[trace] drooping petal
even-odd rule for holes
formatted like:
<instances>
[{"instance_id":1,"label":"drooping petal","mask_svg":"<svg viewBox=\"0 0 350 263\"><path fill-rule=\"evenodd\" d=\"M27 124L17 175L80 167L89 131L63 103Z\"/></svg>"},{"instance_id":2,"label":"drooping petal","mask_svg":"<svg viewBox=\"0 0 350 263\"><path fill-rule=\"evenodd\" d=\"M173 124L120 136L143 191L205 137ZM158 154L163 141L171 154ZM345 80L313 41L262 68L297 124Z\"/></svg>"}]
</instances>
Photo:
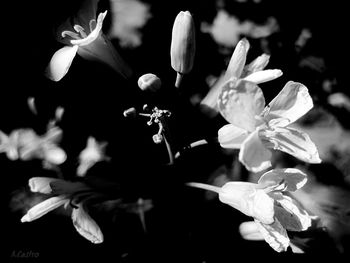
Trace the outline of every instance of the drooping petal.
<instances>
[{"instance_id":1,"label":"drooping petal","mask_svg":"<svg viewBox=\"0 0 350 263\"><path fill-rule=\"evenodd\" d=\"M30 222L39 218L51 211L63 205L67 202L70 201L64 196L56 196L48 199L36 205L30 209L28 211L26 215L25 215L21 218L21 222Z\"/></svg>"},{"instance_id":2,"label":"drooping petal","mask_svg":"<svg viewBox=\"0 0 350 263\"><path fill-rule=\"evenodd\" d=\"M259 229L265 240L275 251L279 252L286 251L290 243L290 241L286 231L277 219L276 218L273 224L264 224L256 220L254 221L258 224Z\"/></svg>"},{"instance_id":3,"label":"drooping petal","mask_svg":"<svg viewBox=\"0 0 350 263\"><path fill-rule=\"evenodd\" d=\"M130 68L122 58L113 45L103 34L99 34L99 36L92 42L88 45L82 46L78 49L78 54L85 59L94 61L98 61L105 64L109 66L113 69L123 77L127 79L131 77L132 73Z\"/></svg>"},{"instance_id":4,"label":"drooping petal","mask_svg":"<svg viewBox=\"0 0 350 263\"><path fill-rule=\"evenodd\" d=\"M218 134L218 140L222 148L223 147L224 148L239 149L244 140L247 138L248 134L249 133L245 130L235 126L232 124L228 124L219 129Z\"/></svg>"},{"instance_id":5,"label":"drooping petal","mask_svg":"<svg viewBox=\"0 0 350 263\"><path fill-rule=\"evenodd\" d=\"M297 169L291 168L285 169L274 169L267 172L262 175L259 180L258 184L265 188L274 187L272 190L277 190L286 191L291 191L293 192L305 185L307 181L307 175L301 171Z\"/></svg>"},{"instance_id":6,"label":"drooping petal","mask_svg":"<svg viewBox=\"0 0 350 263\"><path fill-rule=\"evenodd\" d=\"M60 181L61 179L54 178L48 177L33 177L31 178L30 178L28 183L30 188L31 192L39 192L45 194L49 194L53 191L52 190L50 186L50 183L57 181Z\"/></svg>"},{"instance_id":7,"label":"drooping petal","mask_svg":"<svg viewBox=\"0 0 350 263\"><path fill-rule=\"evenodd\" d=\"M243 239L248 240L264 240L264 238L259 229L259 226L253 221L247 221L249 222L244 222L240 224L239 229L239 231Z\"/></svg>"},{"instance_id":8,"label":"drooping petal","mask_svg":"<svg viewBox=\"0 0 350 263\"><path fill-rule=\"evenodd\" d=\"M283 74L281 70L275 69L271 69L269 70L265 70L256 72L251 74L244 78L244 80L252 82L256 84L258 84L270 81L275 79L279 77Z\"/></svg>"},{"instance_id":9,"label":"drooping petal","mask_svg":"<svg viewBox=\"0 0 350 263\"><path fill-rule=\"evenodd\" d=\"M311 109L313 108L313 102L307 88L303 84L291 81L289 81L284 87L281 91L268 105L265 109L262 115L267 121L277 118L284 118L289 120L289 124L294 122L305 114Z\"/></svg>"},{"instance_id":10,"label":"drooping petal","mask_svg":"<svg viewBox=\"0 0 350 263\"><path fill-rule=\"evenodd\" d=\"M293 199L291 197L284 195L280 193L274 193L274 199L276 200L275 207L275 216L279 221L284 228L291 231L303 231L307 229L311 226L312 220L311 216L307 212L304 208Z\"/></svg>"},{"instance_id":11,"label":"drooping petal","mask_svg":"<svg viewBox=\"0 0 350 263\"><path fill-rule=\"evenodd\" d=\"M287 153L305 162L312 163L321 163L316 145L312 142L309 136L305 133L295 129L286 127L278 127L272 130L263 129L259 131L259 136L264 146L268 148L282 151Z\"/></svg>"},{"instance_id":12,"label":"drooping petal","mask_svg":"<svg viewBox=\"0 0 350 263\"><path fill-rule=\"evenodd\" d=\"M76 229L80 235L81 235L88 240L95 244L102 243L104 239L103 235L98 225L97 224L89 215L83 208L81 204L78 208L74 208L72 212L72 218L73 224Z\"/></svg>"},{"instance_id":13,"label":"drooping petal","mask_svg":"<svg viewBox=\"0 0 350 263\"><path fill-rule=\"evenodd\" d=\"M241 78L244 78L249 75L255 72L257 72L263 70L267 65L269 63L270 55L266 54L262 54L250 63L244 67L243 72L241 76Z\"/></svg>"},{"instance_id":14,"label":"drooping petal","mask_svg":"<svg viewBox=\"0 0 350 263\"><path fill-rule=\"evenodd\" d=\"M262 143L258 135L258 131L255 131L249 135L246 140L242 143L241 148L239 154L239 161L244 164L247 169L254 172L258 172L266 169L271 166L270 160L272 156L271 152L267 149L265 147Z\"/></svg>"},{"instance_id":15,"label":"drooping petal","mask_svg":"<svg viewBox=\"0 0 350 263\"><path fill-rule=\"evenodd\" d=\"M230 123L236 126L251 132L255 130L257 121L255 117L261 113L265 105L265 100L263 94L261 90L258 86L253 83L243 80L231 79L224 84L218 99L218 104L220 112L225 119Z\"/></svg>"},{"instance_id":16,"label":"drooping petal","mask_svg":"<svg viewBox=\"0 0 350 263\"><path fill-rule=\"evenodd\" d=\"M239 78L241 75L246 62L247 53L249 49L250 45L247 39L245 38L244 38L238 42L232 55L228 66L225 75L225 81L232 77Z\"/></svg>"},{"instance_id":17,"label":"drooping petal","mask_svg":"<svg viewBox=\"0 0 350 263\"><path fill-rule=\"evenodd\" d=\"M48 78L54 81L58 81L62 79L66 74L67 73L76 54L78 49L78 46L66 46L55 52L55 53L51 59L48 66L47 66L45 74Z\"/></svg>"}]
</instances>

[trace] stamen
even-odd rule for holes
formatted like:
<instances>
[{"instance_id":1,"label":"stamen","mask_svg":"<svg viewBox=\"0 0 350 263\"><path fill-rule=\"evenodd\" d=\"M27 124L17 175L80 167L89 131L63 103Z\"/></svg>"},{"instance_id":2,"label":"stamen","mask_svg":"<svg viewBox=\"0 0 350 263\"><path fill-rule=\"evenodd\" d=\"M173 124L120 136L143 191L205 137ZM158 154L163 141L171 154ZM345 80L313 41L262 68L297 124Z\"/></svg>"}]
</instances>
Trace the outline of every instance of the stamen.
<instances>
[{"instance_id":1,"label":"stamen","mask_svg":"<svg viewBox=\"0 0 350 263\"><path fill-rule=\"evenodd\" d=\"M73 27L75 31L79 33L82 37L82 38L86 38L87 36L83 27L79 25L74 25L74 27Z\"/></svg>"},{"instance_id":2,"label":"stamen","mask_svg":"<svg viewBox=\"0 0 350 263\"><path fill-rule=\"evenodd\" d=\"M72 38L77 40L81 39L79 35L77 33L70 31L66 30L68 31L63 31L61 34L61 35L64 39L67 35L68 36Z\"/></svg>"}]
</instances>

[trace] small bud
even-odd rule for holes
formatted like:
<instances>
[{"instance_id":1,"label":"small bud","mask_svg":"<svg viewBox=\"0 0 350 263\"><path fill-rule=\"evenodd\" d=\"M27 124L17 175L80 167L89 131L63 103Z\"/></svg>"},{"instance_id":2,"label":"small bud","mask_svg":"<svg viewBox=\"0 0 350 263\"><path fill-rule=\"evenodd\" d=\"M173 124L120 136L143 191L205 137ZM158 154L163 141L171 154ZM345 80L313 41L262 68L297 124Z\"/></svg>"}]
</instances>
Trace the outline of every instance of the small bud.
<instances>
[{"instance_id":1,"label":"small bud","mask_svg":"<svg viewBox=\"0 0 350 263\"><path fill-rule=\"evenodd\" d=\"M152 136L154 143L158 144L162 142L163 140L163 136L160 134L156 134Z\"/></svg>"},{"instance_id":2,"label":"small bud","mask_svg":"<svg viewBox=\"0 0 350 263\"><path fill-rule=\"evenodd\" d=\"M154 92L160 89L161 85L161 80L155 75L151 73L149 73L141 76L138 80L138 85L141 90L145 91L147 91L145 90Z\"/></svg>"},{"instance_id":3,"label":"small bud","mask_svg":"<svg viewBox=\"0 0 350 263\"><path fill-rule=\"evenodd\" d=\"M179 87L181 79L183 74L188 74L192 69L194 61L195 51L195 28L193 20L191 15L189 11L181 11L177 16L174 22L172 31L171 52L171 65L174 70L178 72L175 86Z\"/></svg>"},{"instance_id":4,"label":"small bud","mask_svg":"<svg viewBox=\"0 0 350 263\"><path fill-rule=\"evenodd\" d=\"M135 117L136 115L136 110L133 106L132 108L130 108L124 111L123 114L124 117Z\"/></svg>"}]
</instances>

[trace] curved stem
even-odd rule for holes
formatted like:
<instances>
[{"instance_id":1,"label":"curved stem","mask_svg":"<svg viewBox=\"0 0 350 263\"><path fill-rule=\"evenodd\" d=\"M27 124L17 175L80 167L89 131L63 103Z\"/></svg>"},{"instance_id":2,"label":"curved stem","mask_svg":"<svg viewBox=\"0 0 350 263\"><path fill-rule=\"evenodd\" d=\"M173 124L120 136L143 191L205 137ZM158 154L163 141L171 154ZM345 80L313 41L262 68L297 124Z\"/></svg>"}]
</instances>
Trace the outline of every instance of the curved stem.
<instances>
[{"instance_id":1,"label":"curved stem","mask_svg":"<svg viewBox=\"0 0 350 263\"><path fill-rule=\"evenodd\" d=\"M171 147L163 131L162 133L162 137L163 135L164 140L168 153L169 159L169 163L167 164L171 165L174 164L174 156L172 152Z\"/></svg>"}]
</instances>

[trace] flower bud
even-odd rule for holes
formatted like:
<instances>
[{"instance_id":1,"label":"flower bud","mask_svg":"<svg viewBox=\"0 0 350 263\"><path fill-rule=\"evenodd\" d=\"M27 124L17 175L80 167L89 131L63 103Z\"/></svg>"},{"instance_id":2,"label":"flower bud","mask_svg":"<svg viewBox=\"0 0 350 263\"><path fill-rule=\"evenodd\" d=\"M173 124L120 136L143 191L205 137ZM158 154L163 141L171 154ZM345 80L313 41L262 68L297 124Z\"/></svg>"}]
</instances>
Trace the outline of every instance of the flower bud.
<instances>
[{"instance_id":1,"label":"flower bud","mask_svg":"<svg viewBox=\"0 0 350 263\"><path fill-rule=\"evenodd\" d=\"M174 70L178 72L177 80L175 85L177 88L180 84L181 74L185 74L189 73L192 69L194 60L195 52L195 29L193 20L191 15L189 11L181 12L177 16L175 20L173 25L171 47L171 65Z\"/></svg>"},{"instance_id":2,"label":"flower bud","mask_svg":"<svg viewBox=\"0 0 350 263\"><path fill-rule=\"evenodd\" d=\"M149 73L141 76L138 80L138 85L141 90L146 91L146 90L154 92L160 89L161 85L161 80L155 75L151 73Z\"/></svg>"}]
</instances>

